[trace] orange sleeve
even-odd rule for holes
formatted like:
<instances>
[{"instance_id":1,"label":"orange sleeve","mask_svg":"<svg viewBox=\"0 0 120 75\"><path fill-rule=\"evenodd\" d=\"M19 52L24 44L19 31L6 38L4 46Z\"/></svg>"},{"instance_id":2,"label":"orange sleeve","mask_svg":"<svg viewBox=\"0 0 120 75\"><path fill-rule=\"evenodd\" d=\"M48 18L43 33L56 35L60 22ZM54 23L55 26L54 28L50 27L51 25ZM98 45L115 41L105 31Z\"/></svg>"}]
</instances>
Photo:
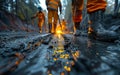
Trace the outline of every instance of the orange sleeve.
<instances>
[{"instance_id":1,"label":"orange sleeve","mask_svg":"<svg viewBox=\"0 0 120 75\"><path fill-rule=\"evenodd\" d=\"M107 2L104 0L88 0L87 5L87 12L90 13L100 10L103 10L104 11L107 5Z\"/></svg>"}]
</instances>

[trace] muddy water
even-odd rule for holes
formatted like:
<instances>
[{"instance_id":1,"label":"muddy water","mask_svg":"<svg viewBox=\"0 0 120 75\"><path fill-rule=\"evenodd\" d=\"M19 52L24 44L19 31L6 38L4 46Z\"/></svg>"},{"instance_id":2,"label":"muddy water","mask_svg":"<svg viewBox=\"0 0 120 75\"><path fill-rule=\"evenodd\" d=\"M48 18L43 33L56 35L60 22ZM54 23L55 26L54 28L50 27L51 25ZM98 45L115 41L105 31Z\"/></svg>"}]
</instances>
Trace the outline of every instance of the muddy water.
<instances>
[{"instance_id":1,"label":"muddy water","mask_svg":"<svg viewBox=\"0 0 120 75\"><path fill-rule=\"evenodd\" d=\"M81 37L76 37L72 35L68 34L63 35L59 34L55 35L53 35L52 38L51 43L50 41L49 45L42 45L36 50L29 54L29 56L19 65L18 69L11 74L12 75L50 75L119 75L120 71L119 72L120 66L120 57L119 53L120 53L119 49L117 50L115 50L112 48L114 45L115 49L116 49L116 44L114 43L103 42L91 39L87 38L89 37L85 37L79 36Z\"/></svg>"},{"instance_id":2,"label":"muddy water","mask_svg":"<svg viewBox=\"0 0 120 75\"><path fill-rule=\"evenodd\" d=\"M76 59L78 59L80 55L80 51L75 49L74 50L70 49L68 48L70 47L65 47L65 45L68 45L65 40L66 40L62 34L55 34L53 37L53 38L50 43L50 44L52 47L51 52L50 50L48 62L52 64L52 68L51 65L48 65L48 75L70 75L70 74L72 70L72 66L76 65L75 64L75 62L79 61ZM69 41L71 41L70 39Z\"/></svg>"}]
</instances>

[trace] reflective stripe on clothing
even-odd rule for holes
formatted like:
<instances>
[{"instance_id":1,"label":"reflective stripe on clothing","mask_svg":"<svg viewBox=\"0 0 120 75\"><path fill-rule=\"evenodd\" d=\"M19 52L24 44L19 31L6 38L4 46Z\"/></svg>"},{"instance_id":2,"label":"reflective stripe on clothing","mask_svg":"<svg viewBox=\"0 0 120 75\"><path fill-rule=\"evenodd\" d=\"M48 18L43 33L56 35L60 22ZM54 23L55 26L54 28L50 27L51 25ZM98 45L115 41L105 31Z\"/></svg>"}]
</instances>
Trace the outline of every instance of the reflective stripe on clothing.
<instances>
[{"instance_id":1,"label":"reflective stripe on clothing","mask_svg":"<svg viewBox=\"0 0 120 75\"><path fill-rule=\"evenodd\" d=\"M88 0L87 5L87 12L90 13L95 12L99 10L105 11L106 5L107 7L107 2L104 0Z\"/></svg>"},{"instance_id":2,"label":"reflective stripe on clothing","mask_svg":"<svg viewBox=\"0 0 120 75\"><path fill-rule=\"evenodd\" d=\"M60 0L49 0L48 5L47 9L48 8L49 9L58 10L58 5L59 7Z\"/></svg>"}]
</instances>

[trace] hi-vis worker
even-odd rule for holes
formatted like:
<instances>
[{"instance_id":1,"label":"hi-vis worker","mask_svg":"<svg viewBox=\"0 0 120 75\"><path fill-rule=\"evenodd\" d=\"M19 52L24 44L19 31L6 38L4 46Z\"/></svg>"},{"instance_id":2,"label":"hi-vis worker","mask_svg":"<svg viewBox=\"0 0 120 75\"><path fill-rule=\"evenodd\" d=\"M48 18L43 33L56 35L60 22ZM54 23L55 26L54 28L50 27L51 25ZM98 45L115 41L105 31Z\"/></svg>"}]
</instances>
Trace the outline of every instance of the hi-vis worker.
<instances>
[{"instance_id":1,"label":"hi-vis worker","mask_svg":"<svg viewBox=\"0 0 120 75\"><path fill-rule=\"evenodd\" d=\"M106 0L88 0L87 3L87 11L89 14L95 12L99 10L105 11L105 9L107 5L107 4Z\"/></svg>"},{"instance_id":2,"label":"hi-vis worker","mask_svg":"<svg viewBox=\"0 0 120 75\"><path fill-rule=\"evenodd\" d=\"M32 17L31 18L31 19L38 18L38 22L39 32L42 33L42 27L45 21L45 16L43 12L42 13L42 9L43 8L39 7L38 8L39 11Z\"/></svg>"},{"instance_id":3,"label":"hi-vis worker","mask_svg":"<svg viewBox=\"0 0 120 75\"><path fill-rule=\"evenodd\" d=\"M80 23L82 20L82 14L83 6L84 2L83 4L84 0L72 0L72 12L74 13L72 13L74 25L74 35L79 35L79 32L80 28L78 27L80 27Z\"/></svg>"},{"instance_id":4,"label":"hi-vis worker","mask_svg":"<svg viewBox=\"0 0 120 75\"><path fill-rule=\"evenodd\" d=\"M46 4L48 12L48 21L49 33L52 33L52 29L53 29L53 33L55 33L58 19L59 18L58 15L58 7L60 11L60 15L62 11L62 8L60 0L46 0ZM51 22L53 21L53 23ZM51 25L53 24L53 26ZM53 19L53 20L52 20L52 19Z\"/></svg>"},{"instance_id":5,"label":"hi-vis worker","mask_svg":"<svg viewBox=\"0 0 120 75\"><path fill-rule=\"evenodd\" d=\"M72 0L72 6L73 18L75 30L75 35L79 35L79 26L82 19L82 12L84 4L84 2L83 4L84 0ZM105 0L87 0L87 10L88 14L89 14L99 11L103 11L104 13L107 3ZM91 23L92 23L92 22L91 21Z\"/></svg>"},{"instance_id":6,"label":"hi-vis worker","mask_svg":"<svg viewBox=\"0 0 120 75\"><path fill-rule=\"evenodd\" d=\"M89 24L88 33L90 34L94 34L95 36L96 33L96 29L95 31L96 24L94 23L99 22L101 22L103 18L103 15L105 11L107 4L106 0L88 0L87 3L87 11L89 15L89 19L88 24ZM98 15L96 17L95 14L96 14ZM99 12L99 16L98 14ZM98 13L96 13L96 12L97 12ZM94 14L94 15L93 15L93 14Z\"/></svg>"}]
</instances>

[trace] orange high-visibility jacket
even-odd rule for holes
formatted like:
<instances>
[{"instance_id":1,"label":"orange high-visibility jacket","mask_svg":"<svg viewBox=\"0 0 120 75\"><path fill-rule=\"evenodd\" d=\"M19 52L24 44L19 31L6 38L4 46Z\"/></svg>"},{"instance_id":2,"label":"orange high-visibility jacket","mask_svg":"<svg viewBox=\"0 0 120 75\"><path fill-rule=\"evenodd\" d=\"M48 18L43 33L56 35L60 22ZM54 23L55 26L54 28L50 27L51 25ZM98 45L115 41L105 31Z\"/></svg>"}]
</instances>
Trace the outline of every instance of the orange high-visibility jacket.
<instances>
[{"instance_id":1,"label":"orange high-visibility jacket","mask_svg":"<svg viewBox=\"0 0 120 75\"><path fill-rule=\"evenodd\" d=\"M43 12L37 12L35 16L34 15L35 19L37 17L40 23L42 20L45 20L45 16Z\"/></svg>"},{"instance_id":2,"label":"orange high-visibility jacket","mask_svg":"<svg viewBox=\"0 0 120 75\"><path fill-rule=\"evenodd\" d=\"M46 0L47 9L55 10L58 11L58 6L60 9L61 12L61 6L62 8L60 0Z\"/></svg>"},{"instance_id":3,"label":"orange high-visibility jacket","mask_svg":"<svg viewBox=\"0 0 120 75\"><path fill-rule=\"evenodd\" d=\"M83 4L84 0L72 0L72 4L73 16L73 21L76 22L81 22L82 18L82 12L84 4L84 2ZM87 12L90 13L95 12L99 10L105 11L106 5L107 7L107 2L104 0L87 0Z\"/></svg>"},{"instance_id":4,"label":"orange high-visibility jacket","mask_svg":"<svg viewBox=\"0 0 120 75\"><path fill-rule=\"evenodd\" d=\"M100 10L104 11L107 5L107 2L104 0L88 0L87 5L87 12L90 13Z\"/></svg>"}]
</instances>

